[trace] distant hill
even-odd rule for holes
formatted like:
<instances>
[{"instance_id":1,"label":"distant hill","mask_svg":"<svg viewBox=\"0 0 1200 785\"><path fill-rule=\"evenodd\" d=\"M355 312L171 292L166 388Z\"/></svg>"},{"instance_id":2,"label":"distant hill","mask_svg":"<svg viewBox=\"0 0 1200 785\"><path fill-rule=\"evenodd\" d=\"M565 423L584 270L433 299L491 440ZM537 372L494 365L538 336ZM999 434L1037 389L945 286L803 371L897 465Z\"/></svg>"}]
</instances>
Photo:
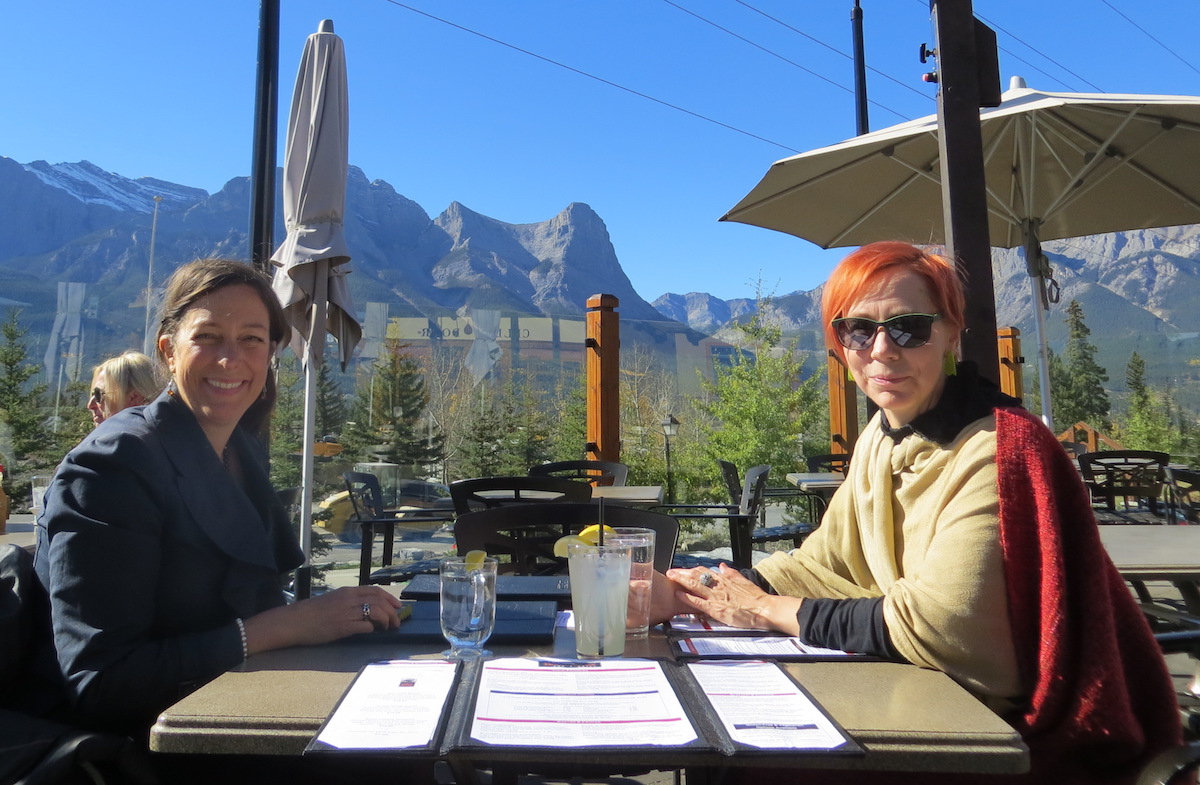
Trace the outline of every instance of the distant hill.
<instances>
[{"instance_id":1,"label":"distant hill","mask_svg":"<svg viewBox=\"0 0 1200 785\"><path fill-rule=\"evenodd\" d=\"M0 248L0 295L27 305L22 317L33 339L45 342L60 308L58 283L71 282L87 285L79 316L86 339L85 362L141 342L154 198L161 195L155 235L154 276L158 286L181 263L205 256L248 257L249 178L233 178L217 193L146 178L133 180L104 171L87 162L51 164L41 161L25 164L0 157L0 213L4 218L8 240ZM666 336L681 334L694 344L705 336L663 316L635 292L620 265L603 221L587 204L573 203L545 222L517 225L501 222L454 203L434 219L383 180L370 181L360 169L351 166L347 186L346 239L353 255L350 289L360 310L368 302L386 303L389 316L443 317L481 308L537 316L582 318L589 296L603 292L618 297L622 321L651 325L629 332L628 341L675 346ZM282 206L277 204L276 242L284 237Z\"/></svg>"},{"instance_id":2,"label":"distant hill","mask_svg":"<svg viewBox=\"0 0 1200 785\"><path fill-rule=\"evenodd\" d=\"M1045 314L1046 332L1050 348L1061 353L1066 341L1065 307L1072 299L1080 301L1101 363L1109 372L1109 388L1118 392L1125 391L1124 368L1134 350L1147 360L1147 377L1156 387L1172 387L1195 408L1200 410L1200 367L1189 363L1200 358L1200 226L1183 226L1050 241L1042 244L1061 290L1060 303ZM1016 326L1022 331L1023 351L1032 368L1036 353L1033 296L1021 252L995 248L992 255L999 326ZM740 300L724 301L706 293L664 294L652 303L660 312L718 337L730 323L754 313L754 301ZM787 332L811 339L820 329L820 289L773 296L772 302Z\"/></svg>"},{"instance_id":3,"label":"distant hill","mask_svg":"<svg viewBox=\"0 0 1200 785\"><path fill-rule=\"evenodd\" d=\"M695 345L707 335L728 338L730 325L753 314L755 302L747 299L723 300L711 293L664 294L651 304L635 292L618 259L603 220L588 205L575 202L544 222L516 225L495 220L454 202L434 218L383 180L369 180L361 170L351 166L348 178L346 236L354 257L349 282L357 305L385 302L389 316L437 317L481 309L555 317L581 317L588 296L604 292L619 297L625 344L663 353L682 343ZM21 306L35 355L44 350L59 310L59 282L87 284L78 315L87 337L84 363L141 342L154 196L161 197L155 242L155 280L160 284L175 266L195 258L214 255L247 257L250 178L231 178L218 193L148 178L129 179L87 163L21 163L0 156L0 210L6 231L0 250L0 299ZM1189 363L1200 356L1200 226L1128 232L1044 243L1063 300L1045 316L1050 346L1060 351L1065 343L1065 303L1079 299L1114 391L1124 390L1124 367L1134 350L1146 358L1150 383L1174 388L1195 409L1200 409L1200 368ZM997 250L993 255L998 323L1021 328L1030 363L1035 355L1032 298L1024 264L1017 251ZM774 315L803 348L819 355L819 289L773 296ZM277 205L276 240L283 239L282 206Z\"/></svg>"}]
</instances>

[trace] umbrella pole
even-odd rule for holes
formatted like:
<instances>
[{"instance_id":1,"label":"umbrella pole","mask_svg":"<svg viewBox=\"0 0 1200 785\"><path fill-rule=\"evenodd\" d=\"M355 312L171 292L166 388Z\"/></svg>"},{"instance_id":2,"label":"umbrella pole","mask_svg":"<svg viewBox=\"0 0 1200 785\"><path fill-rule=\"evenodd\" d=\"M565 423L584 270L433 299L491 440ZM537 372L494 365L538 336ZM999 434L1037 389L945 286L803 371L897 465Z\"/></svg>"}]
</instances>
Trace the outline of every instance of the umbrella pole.
<instances>
[{"instance_id":1,"label":"umbrella pole","mask_svg":"<svg viewBox=\"0 0 1200 785\"><path fill-rule=\"evenodd\" d=\"M315 263L315 284L313 293L305 362L305 392L302 452L300 543L305 561L297 572L296 599L306 599L311 593L312 507L313 503L315 424L317 379L321 358L323 354L328 290L328 260L320 260Z\"/></svg>"},{"instance_id":2,"label":"umbrella pole","mask_svg":"<svg viewBox=\"0 0 1200 785\"><path fill-rule=\"evenodd\" d=\"M1043 299L1044 295L1045 280L1040 276L1032 276L1030 280L1034 302L1036 339L1038 348L1038 359L1039 389L1042 411L1041 419L1052 431L1054 430L1051 405L1052 400L1049 374L1047 340L1045 335Z\"/></svg>"},{"instance_id":3,"label":"umbrella pole","mask_svg":"<svg viewBox=\"0 0 1200 785\"><path fill-rule=\"evenodd\" d=\"M1038 351L1039 389L1042 411L1042 420L1050 430L1054 431L1051 404L1052 399L1049 373L1047 340L1045 332L1044 313L1048 308L1045 290L1045 273L1047 269L1042 253L1037 229L1038 223L1035 219L1027 219L1022 222L1026 268L1030 278L1035 324L1035 334Z\"/></svg>"}]
</instances>

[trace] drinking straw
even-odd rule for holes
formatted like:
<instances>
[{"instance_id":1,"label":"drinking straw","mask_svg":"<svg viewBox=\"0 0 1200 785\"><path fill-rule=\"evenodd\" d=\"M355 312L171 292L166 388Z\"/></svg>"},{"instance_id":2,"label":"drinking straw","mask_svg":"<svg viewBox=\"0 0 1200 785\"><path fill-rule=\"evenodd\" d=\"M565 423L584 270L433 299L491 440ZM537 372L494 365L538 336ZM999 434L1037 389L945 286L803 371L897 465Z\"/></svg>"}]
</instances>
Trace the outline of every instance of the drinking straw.
<instances>
[{"instance_id":1,"label":"drinking straw","mask_svg":"<svg viewBox=\"0 0 1200 785\"><path fill-rule=\"evenodd\" d=\"M607 615L607 594L602 589L599 593L602 601L602 605L597 633L598 637L597 644L597 655L601 657L605 656L606 631L605 626ZM604 544L604 531L605 527L604 516L604 497L599 497L598 502L598 547L602 548ZM597 552L598 562L602 557L602 553Z\"/></svg>"}]
</instances>

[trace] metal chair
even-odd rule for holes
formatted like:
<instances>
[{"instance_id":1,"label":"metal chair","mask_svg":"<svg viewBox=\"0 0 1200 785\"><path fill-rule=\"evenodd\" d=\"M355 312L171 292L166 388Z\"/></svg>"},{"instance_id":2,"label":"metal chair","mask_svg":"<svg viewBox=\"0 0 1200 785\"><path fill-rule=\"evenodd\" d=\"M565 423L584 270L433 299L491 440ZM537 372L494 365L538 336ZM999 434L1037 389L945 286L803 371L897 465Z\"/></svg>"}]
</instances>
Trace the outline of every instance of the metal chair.
<instances>
[{"instance_id":1,"label":"metal chair","mask_svg":"<svg viewBox=\"0 0 1200 785\"><path fill-rule=\"evenodd\" d=\"M1167 492L1168 513L1167 518L1170 523L1183 522L1195 524L1200 522L1200 471L1167 466L1164 470L1164 479Z\"/></svg>"},{"instance_id":2,"label":"metal chair","mask_svg":"<svg viewBox=\"0 0 1200 785\"><path fill-rule=\"evenodd\" d=\"M765 543L786 540L791 540L794 547L799 547L805 538L816 530L827 506L826 500L818 494L791 487L765 487L764 492L764 501L783 501L791 506L802 505L805 511L804 515L807 520L797 520L777 526L754 528L751 534L751 543ZM742 494L742 486L736 466L729 461L717 460L734 505L740 505ZM760 522L765 522L765 504L760 510L759 516Z\"/></svg>"},{"instance_id":3,"label":"metal chair","mask_svg":"<svg viewBox=\"0 0 1200 785\"><path fill-rule=\"evenodd\" d=\"M676 518L693 519L727 520L729 525L732 562L737 568L748 568L752 566L752 532L759 518L771 466L761 465L749 469L740 490L739 502L735 505L714 504L674 505L661 505L653 509L663 511ZM718 560L685 559L676 559L676 566L696 566L701 563L712 567Z\"/></svg>"},{"instance_id":4,"label":"metal chair","mask_svg":"<svg viewBox=\"0 0 1200 785\"><path fill-rule=\"evenodd\" d=\"M1114 451L1084 453L1076 457L1084 480L1091 493L1094 506L1098 504L1102 507L1097 514L1097 520L1102 523L1164 523L1158 499L1162 494L1166 466L1170 458L1166 453L1156 451L1118 450ZM1116 505L1117 498L1122 499L1123 507L1119 512ZM1134 506L1129 504L1131 499L1135 500ZM1145 509L1140 505L1144 499Z\"/></svg>"},{"instance_id":5,"label":"metal chair","mask_svg":"<svg viewBox=\"0 0 1200 785\"><path fill-rule=\"evenodd\" d=\"M530 467L528 472L529 476L556 477L586 482L593 486L625 486L629 467L621 462L594 460L571 460L551 462Z\"/></svg>"},{"instance_id":6,"label":"metal chair","mask_svg":"<svg viewBox=\"0 0 1200 785\"><path fill-rule=\"evenodd\" d=\"M449 487L456 514L461 515L482 509L517 504L572 501L585 502L591 500L592 486L585 482L554 477L498 476L466 479L450 483Z\"/></svg>"},{"instance_id":7,"label":"metal chair","mask_svg":"<svg viewBox=\"0 0 1200 785\"><path fill-rule=\"evenodd\" d=\"M398 525L411 525L415 523L435 523L440 525L453 519L447 512L407 515L399 519L394 510L384 509L379 481L374 474L363 472L345 472L343 476L354 511L354 518L348 524L361 526L359 585L386 584L410 580L414 575L437 572L439 560L426 560L400 565L394 565L394 550L395 530ZM377 532L383 533L383 549L380 569L372 571L374 538Z\"/></svg>"},{"instance_id":8,"label":"metal chair","mask_svg":"<svg viewBox=\"0 0 1200 785\"><path fill-rule=\"evenodd\" d=\"M546 503L494 507L464 514L456 519L454 530L458 553L480 550L501 558L501 572L524 575L554 574L566 572L566 561L553 555L554 541L567 534L574 533L598 522L599 510L597 503L583 502L552 502ZM606 505L604 509L604 523L609 526L624 526L648 528L655 531L655 569L661 571L670 568L678 537L678 521L669 515L626 506Z\"/></svg>"}]
</instances>

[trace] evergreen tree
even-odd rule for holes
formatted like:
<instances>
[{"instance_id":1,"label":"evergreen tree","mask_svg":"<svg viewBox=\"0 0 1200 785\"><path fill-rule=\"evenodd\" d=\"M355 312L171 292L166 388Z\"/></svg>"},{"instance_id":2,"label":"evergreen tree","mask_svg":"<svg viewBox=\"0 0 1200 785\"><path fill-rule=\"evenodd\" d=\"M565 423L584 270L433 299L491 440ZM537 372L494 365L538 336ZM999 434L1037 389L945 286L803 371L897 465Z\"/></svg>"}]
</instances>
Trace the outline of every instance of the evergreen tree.
<instances>
[{"instance_id":1,"label":"evergreen tree","mask_svg":"<svg viewBox=\"0 0 1200 785\"><path fill-rule=\"evenodd\" d=\"M424 474L427 466L443 461L444 438L439 429L433 425L426 411L428 400L421 365L406 352L407 345L394 339L384 341L382 356L376 360L371 378L365 386L360 386L355 404L354 427L345 429L343 440L352 450L366 458L398 464L414 473Z\"/></svg>"},{"instance_id":2,"label":"evergreen tree","mask_svg":"<svg viewBox=\"0 0 1200 785\"><path fill-rule=\"evenodd\" d=\"M46 414L44 403L45 384L28 385L29 380L38 373L38 366L27 362L28 351L23 339L27 331L20 326L18 309L10 309L0 332L4 340L0 347L0 419L7 428L11 442L12 455L6 456L8 472L12 473L19 462L30 462L33 466L54 464L61 456L46 456L47 447L52 451L54 442L45 425Z\"/></svg>"},{"instance_id":3,"label":"evergreen tree","mask_svg":"<svg viewBox=\"0 0 1200 785\"><path fill-rule=\"evenodd\" d=\"M764 323L762 314L767 313L768 301L761 300L756 314L748 323L737 325L744 341L728 367L717 367L715 382L702 382L706 397L695 405L700 411L712 418L713 423L701 437L709 458L732 461L741 469L760 464L771 464L774 478L799 469L803 455L802 438L822 412L819 378L814 376L802 382L803 359L797 359L793 343L782 344L781 328Z\"/></svg>"},{"instance_id":4,"label":"evergreen tree","mask_svg":"<svg viewBox=\"0 0 1200 785\"><path fill-rule=\"evenodd\" d=\"M505 462L504 441L507 434L503 421L485 385L480 385L477 394L479 398L478 405L474 406L463 422L461 445L451 475L453 479L493 476L504 474L502 468Z\"/></svg>"},{"instance_id":5,"label":"evergreen tree","mask_svg":"<svg viewBox=\"0 0 1200 785\"><path fill-rule=\"evenodd\" d=\"M1050 364L1053 416L1055 423L1065 427L1081 421L1101 429L1109 428L1110 402L1103 385L1108 379L1107 373L1095 360L1097 349L1089 340L1091 332L1085 323L1083 311L1078 301L1072 300L1067 309L1068 338L1064 355L1066 361L1060 361L1057 367L1053 357Z\"/></svg>"},{"instance_id":6,"label":"evergreen tree","mask_svg":"<svg viewBox=\"0 0 1200 785\"><path fill-rule=\"evenodd\" d=\"M1137 352L1133 352L1126 368L1126 382L1131 396L1131 406L1143 403L1148 395L1145 379L1145 362Z\"/></svg>"},{"instance_id":7,"label":"evergreen tree","mask_svg":"<svg viewBox=\"0 0 1200 785\"><path fill-rule=\"evenodd\" d=\"M301 483L301 465L300 456L302 448L304 404L303 378L299 372L299 361L292 355L285 359L281 358L276 369L276 402L272 414L269 447L272 484L278 489L294 487ZM314 500L320 497L314 492Z\"/></svg>"},{"instance_id":8,"label":"evergreen tree","mask_svg":"<svg viewBox=\"0 0 1200 785\"><path fill-rule=\"evenodd\" d=\"M317 373L315 426L317 438L322 438L327 435L340 436L347 419L347 408L344 397L325 356L323 356Z\"/></svg>"}]
</instances>

